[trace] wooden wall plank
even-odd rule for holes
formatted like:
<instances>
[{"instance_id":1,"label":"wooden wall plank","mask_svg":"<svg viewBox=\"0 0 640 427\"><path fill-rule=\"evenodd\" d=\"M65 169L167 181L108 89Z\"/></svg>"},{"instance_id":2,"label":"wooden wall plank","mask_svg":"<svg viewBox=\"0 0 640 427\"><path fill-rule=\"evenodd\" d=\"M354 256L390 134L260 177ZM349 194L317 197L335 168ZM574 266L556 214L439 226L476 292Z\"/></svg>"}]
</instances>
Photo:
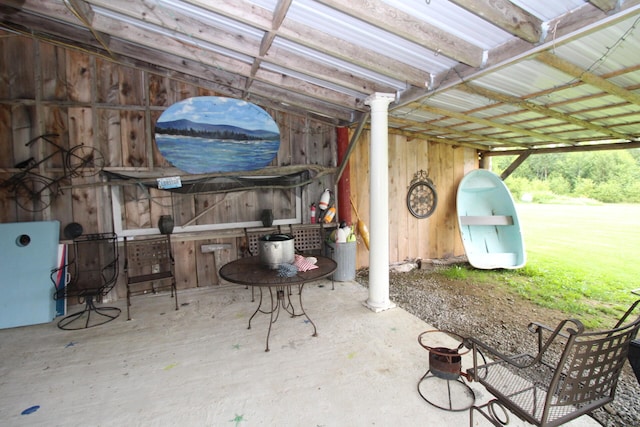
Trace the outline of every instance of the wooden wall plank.
<instances>
[{"instance_id":1,"label":"wooden wall plank","mask_svg":"<svg viewBox=\"0 0 640 427\"><path fill-rule=\"evenodd\" d=\"M42 81L41 87L42 99L48 101L66 101L68 98L66 68L66 50L62 48L46 43L40 43L40 58Z\"/></svg>"},{"instance_id":2,"label":"wooden wall plank","mask_svg":"<svg viewBox=\"0 0 640 427\"><path fill-rule=\"evenodd\" d=\"M112 105L143 106L144 102L142 72L128 67L122 66L106 60L99 58L96 61L96 66L99 71L96 77L96 89L97 87L96 101L100 103L106 103Z\"/></svg>"},{"instance_id":3,"label":"wooden wall plank","mask_svg":"<svg viewBox=\"0 0 640 427\"><path fill-rule=\"evenodd\" d=\"M103 205L103 201L99 201L97 197L97 189L94 187L86 187L82 185L94 183L97 179L97 175L89 178L77 177L72 178L71 183L79 186L71 190L72 198L72 208L74 221L80 223L83 227L85 233L95 233L113 230L110 225L100 223L98 216L96 215L98 208L109 208ZM83 144L87 146L94 146L93 110L89 108L69 108L68 112L69 120L69 127L68 131L69 141L69 147Z\"/></svg>"},{"instance_id":4,"label":"wooden wall plank","mask_svg":"<svg viewBox=\"0 0 640 427\"><path fill-rule=\"evenodd\" d=\"M0 30L0 99L10 99L12 98L10 90L11 88L11 83L12 67L9 65L13 62L11 56L11 46L15 43L9 38L17 37L4 31Z\"/></svg>"},{"instance_id":5,"label":"wooden wall plank","mask_svg":"<svg viewBox=\"0 0 640 427\"><path fill-rule=\"evenodd\" d=\"M67 81L67 86L69 93L69 99L72 101L88 103L92 101L91 79L93 78L89 55L73 50L68 50L66 57Z\"/></svg>"},{"instance_id":6,"label":"wooden wall plank","mask_svg":"<svg viewBox=\"0 0 640 427\"><path fill-rule=\"evenodd\" d=\"M191 222L191 225L200 225L205 224L218 223L223 220L222 217L221 210L217 208L219 204L224 198L225 194L200 194L195 200L195 215L198 217L195 222Z\"/></svg>"},{"instance_id":7,"label":"wooden wall plank","mask_svg":"<svg viewBox=\"0 0 640 427\"><path fill-rule=\"evenodd\" d=\"M411 171L411 176L407 177L410 183L414 176L414 174L421 170L427 171L429 178L433 180L431 173L431 165L429 161L429 142L422 140L415 140L411 142L415 147L411 152L416 160L413 171ZM419 255L415 258L425 259L429 257L431 245L430 225L433 221L434 212L430 217L424 220L418 220L417 228L417 242L416 253ZM438 195L442 187L442 183L438 183L434 182L436 193ZM407 230L411 230L413 223L410 225ZM440 208L436 205L436 211Z\"/></svg>"},{"instance_id":8,"label":"wooden wall plank","mask_svg":"<svg viewBox=\"0 0 640 427\"><path fill-rule=\"evenodd\" d=\"M135 229L151 227L151 218L149 205L148 192L138 186L128 185L122 187L123 199L123 216L122 220L124 229Z\"/></svg>"},{"instance_id":9,"label":"wooden wall plank","mask_svg":"<svg viewBox=\"0 0 640 427\"><path fill-rule=\"evenodd\" d=\"M11 109L9 105L0 104L0 140L5 143L0 143L0 180L8 179L12 173L10 172L3 172L1 168L9 168L13 166L13 147L12 118ZM8 190L4 189L0 191L0 222L4 223L11 222L15 222L17 218L16 213L16 205L12 198L13 196ZM4 43L0 37L0 48ZM0 83L3 77L0 74ZM0 94L2 93L2 89L0 89ZM3 67L0 64L0 69Z\"/></svg>"},{"instance_id":10,"label":"wooden wall plank","mask_svg":"<svg viewBox=\"0 0 640 427\"><path fill-rule=\"evenodd\" d=\"M455 214L455 196L452 186L460 173L457 164L461 161L452 146L421 141L407 141L405 136L389 135L389 202L390 224L390 263L402 262L408 259L423 259L451 257L464 254L462 248L458 246L457 221ZM369 132L363 132L350 159L352 192L352 198L356 204L360 216L368 226L369 216ZM414 174L420 170L426 170L434 183L438 194L438 205L433 215L425 219L417 219L410 214L406 205L407 191ZM357 260L357 267L368 265L368 252L363 245L358 245ZM371 235L376 230L370 230Z\"/></svg>"},{"instance_id":11,"label":"wooden wall plank","mask_svg":"<svg viewBox=\"0 0 640 427\"><path fill-rule=\"evenodd\" d=\"M402 182L402 170L407 168L400 165L407 165L407 153L406 139L403 137L398 137L394 135L389 135L388 140L388 200L389 232L389 258L396 260L401 259L405 255L406 235L398 228L402 224L406 224L406 209L403 203L398 203L405 191L406 191Z\"/></svg>"},{"instance_id":12,"label":"wooden wall plank","mask_svg":"<svg viewBox=\"0 0 640 427\"><path fill-rule=\"evenodd\" d=\"M198 278L196 273L196 257L195 255L196 241L176 241L175 238L172 242L173 253L175 261L175 265L176 285L177 289L183 289L194 288L198 286Z\"/></svg>"},{"instance_id":13,"label":"wooden wall plank","mask_svg":"<svg viewBox=\"0 0 640 427\"><path fill-rule=\"evenodd\" d=\"M97 91L96 96L96 101L100 103L115 105L119 104L119 76L118 72L120 67L113 62L98 58L96 61L96 67L99 73L96 73L96 87Z\"/></svg>"},{"instance_id":14,"label":"wooden wall plank","mask_svg":"<svg viewBox=\"0 0 640 427\"><path fill-rule=\"evenodd\" d=\"M11 163L13 165L34 156L38 153L24 145L34 137L40 135L40 132L37 121L37 111L35 106L19 104L13 107L11 113L11 123L12 131L13 151L14 157Z\"/></svg>"},{"instance_id":15,"label":"wooden wall plank","mask_svg":"<svg viewBox=\"0 0 640 427\"><path fill-rule=\"evenodd\" d=\"M177 102L181 101L188 98L198 96L198 88L191 84L180 81L170 80L169 87L170 87L167 99L168 99L168 106L172 105Z\"/></svg>"},{"instance_id":16,"label":"wooden wall plank","mask_svg":"<svg viewBox=\"0 0 640 427\"><path fill-rule=\"evenodd\" d=\"M150 106L159 107L168 107L169 105L168 100L169 80L167 77L161 76L154 74L148 74L149 96L149 102Z\"/></svg>"},{"instance_id":17,"label":"wooden wall plank","mask_svg":"<svg viewBox=\"0 0 640 427\"><path fill-rule=\"evenodd\" d=\"M3 82L6 84L3 98L8 99L35 99L36 89L35 73L37 68L35 60L36 46L36 42L32 39L28 37L18 36L4 38L5 42L2 47L2 63L5 65L0 65L3 69L1 73Z\"/></svg>"},{"instance_id":18,"label":"wooden wall plank","mask_svg":"<svg viewBox=\"0 0 640 427\"><path fill-rule=\"evenodd\" d=\"M196 260L198 287L217 286L223 284L222 280L219 276L218 272L221 267L227 263L238 258L236 251L236 243L237 239L233 238L225 239L208 239L200 240L195 242ZM222 249L207 253L202 253L201 248L203 244L222 244L229 245L229 249Z\"/></svg>"},{"instance_id":19,"label":"wooden wall plank","mask_svg":"<svg viewBox=\"0 0 640 427\"><path fill-rule=\"evenodd\" d=\"M173 210L174 222L178 225L182 225L187 223L195 216L196 212L194 196L192 194L188 194L172 193Z\"/></svg>"},{"instance_id":20,"label":"wooden wall plank","mask_svg":"<svg viewBox=\"0 0 640 427\"><path fill-rule=\"evenodd\" d=\"M369 216L369 193L370 189L369 184L370 180L369 175L369 169L370 161L369 150L370 132L364 130L357 141L353 152L350 159L350 170L351 194L353 202L361 220L368 226L370 225ZM356 261L357 268L369 265L369 252L359 235L358 239ZM353 217L356 218L355 211Z\"/></svg>"},{"instance_id":21,"label":"wooden wall plank","mask_svg":"<svg viewBox=\"0 0 640 427\"><path fill-rule=\"evenodd\" d=\"M67 108L62 106L52 105L47 105L42 108L42 119L44 130L43 128L44 133L50 134L51 133L59 135L56 139L56 142L68 148L68 137L69 117Z\"/></svg>"},{"instance_id":22,"label":"wooden wall plank","mask_svg":"<svg viewBox=\"0 0 640 427\"><path fill-rule=\"evenodd\" d=\"M15 164L14 160L13 147L14 145L12 127L12 113L10 105L0 104L0 139L3 143L0 144L0 168L11 168ZM0 177L5 178L1 174Z\"/></svg>"},{"instance_id":23,"label":"wooden wall plank","mask_svg":"<svg viewBox=\"0 0 640 427\"><path fill-rule=\"evenodd\" d=\"M124 162L124 166L143 167L148 167L150 158L147 155L147 146L145 136L146 134L145 129L144 114L140 111L120 111L120 117L122 156Z\"/></svg>"},{"instance_id":24,"label":"wooden wall plank","mask_svg":"<svg viewBox=\"0 0 640 427\"><path fill-rule=\"evenodd\" d=\"M0 99L9 100L0 106L0 166L8 167L40 151L29 151L23 143L47 130L61 133L64 146L84 143L96 147L104 154L107 166L116 171L170 167L154 144L153 128L158 118L168 106L190 97L216 95L212 90L120 65L87 53L35 41L26 36L0 38ZM463 172L476 167L475 149L455 149L450 146L421 140L407 140L405 136L389 135L390 223L391 263L409 258L435 258L460 253L461 247L455 223L455 187ZM192 220L198 213L207 212L193 222L199 225L259 220L262 209L272 208L277 219L295 215L295 191L283 190L241 191L224 194L177 194L125 184L119 194L124 229L155 229L159 215L171 214L178 226ZM72 182L75 187L57 200L47 212L34 214L18 210L8 196L0 196L0 220L30 220L48 218L80 222L87 232L109 231L112 227L111 192L100 180L75 178ZM307 117L268 109L280 127L281 145L273 166L309 164L337 166L336 137L334 126L316 122ZM237 238L202 240L232 243L232 248L209 254L200 254L201 240L175 237L174 248L180 289L218 284L217 269L238 256ZM361 217L369 227L369 132L363 132L350 159L352 196ZM421 169L429 170L440 199L435 215L427 219L417 220L406 209L406 193L413 174ZM324 176L301 189L303 204L303 222L309 222L309 204L318 201L325 187L334 190L333 176ZM360 240L356 264L358 268L368 265L369 252ZM117 290L122 297L122 283ZM50 166L61 165L53 161Z\"/></svg>"},{"instance_id":25,"label":"wooden wall plank","mask_svg":"<svg viewBox=\"0 0 640 427\"><path fill-rule=\"evenodd\" d=\"M124 166L122 149L115 149L122 146L121 123L120 110L106 109L96 109L97 119L96 148L99 149L105 158L105 167Z\"/></svg>"},{"instance_id":26,"label":"wooden wall plank","mask_svg":"<svg viewBox=\"0 0 640 427\"><path fill-rule=\"evenodd\" d=\"M173 216L173 203L172 194L166 191L153 188L147 190L149 195L150 221L152 227L156 228L161 215L169 215Z\"/></svg>"}]
</instances>

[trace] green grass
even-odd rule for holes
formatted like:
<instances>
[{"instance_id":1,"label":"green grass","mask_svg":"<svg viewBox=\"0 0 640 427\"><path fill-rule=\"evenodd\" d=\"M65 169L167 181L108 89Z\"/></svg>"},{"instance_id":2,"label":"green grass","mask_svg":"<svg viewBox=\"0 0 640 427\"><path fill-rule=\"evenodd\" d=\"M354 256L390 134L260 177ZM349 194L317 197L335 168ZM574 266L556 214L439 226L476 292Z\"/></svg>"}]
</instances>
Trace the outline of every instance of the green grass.
<instances>
[{"instance_id":1,"label":"green grass","mask_svg":"<svg viewBox=\"0 0 640 427\"><path fill-rule=\"evenodd\" d=\"M638 251L640 243L640 205L625 205L519 204L517 208L524 236L528 259L525 268L512 271L467 271L472 280L499 282L505 283L511 290L542 306L558 309L570 315L576 315L583 319L588 327L607 326L612 318L618 318L637 297L629 291L640 288L640 257ZM453 271L445 274L461 277L461 271Z\"/></svg>"}]
</instances>

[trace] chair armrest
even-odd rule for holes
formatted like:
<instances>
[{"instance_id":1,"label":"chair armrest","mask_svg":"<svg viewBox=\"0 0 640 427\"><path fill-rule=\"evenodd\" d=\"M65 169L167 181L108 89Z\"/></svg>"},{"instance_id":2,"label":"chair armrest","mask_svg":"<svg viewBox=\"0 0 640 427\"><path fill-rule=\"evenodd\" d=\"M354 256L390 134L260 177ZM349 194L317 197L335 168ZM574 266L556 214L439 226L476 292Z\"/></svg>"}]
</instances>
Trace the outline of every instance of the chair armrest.
<instances>
[{"instance_id":1,"label":"chair armrest","mask_svg":"<svg viewBox=\"0 0 640 427\"><path fill-rule=\"evenodd\" d=\"M528 326L528 330L532 333L541 333L544 331L552 333L556 330L544 324L537 322L531 322ZM560 331L557 335L565 338L569 338L569 335L562 331Z\"/></svg>"},{"instance_id":2,"label":"chair armrest","mask_svg":"<svg viewBox=\"0 0 640 427\"><path fill-rule=\"evenodd\" d=\"M539 363L549 363L542 360L552 343L560 337L567 340L573 335L576 335L584 331L584 327L581 322L575 319L569 319L562 321L554 330L543 324L534 322L530 323L528 328L532 333L536 334L538 351L536 355L531 355L524 353L508 355L475 338L469 338L465 339L465 346L472 349L473 355L473 368L472 373L468 373L471 379L478 379L478 367L488 364L487 359L488 358L495 362L504 362L518 369L524 369ZM550 334L546 340L544 338L544 332L549 332ZM479 364L477 359L482 357L483 363Z\"/></svg>"},{"instance_id":3,"label":"chair armrest","mask_svg":"<svg viewBox=\"0 0 640 427\"><path fill-rule=\"evenodd\" d=\"M535 359L540 360L549 347L556 341L560 339L568 340L573 336L580 334L584 331L584 326L578 319L566 319L559 323L557 327L553 329L543 324L537 322L533 322L528 325L529 331L537 335L538 351L538 355ZM546 333L550 333L550 335L545 339Z\"/></svg>"},{"instance_id":4,"label":"chair armrest","mask_svg":"<svg viewBox=\"0 0 640 427\"><path fill-rule=\"evenodd\" d=\"M498 360L503 361L517 368L525 368L531 365L531 363L521 363L517 360L522 358L523 354L518 354L508 355L475 338L466 338L464 342L465 347L472 349L474 373L478 371L478 366L482 366L478 362L478 356L480 356L485 364L489 363L487 357L494 361Z\"/></svg>"},{"instance_id":5,"label":"chair armrest","mask_svg":"<svg viewBox=\"0 0 640 427\"><path fill-rule=\"evenodd\" d=\"M74 264L74 261L72 261L60 267L51 270L50 277L50 281L51 279L55 291L53 295L54 301L65 297L66 293L67 287L70 281L70 274L67 268ZM58 288L57 276L60 271L67 269L64 281L64 285L62 288Z\"/></svg>"}]
</instances>

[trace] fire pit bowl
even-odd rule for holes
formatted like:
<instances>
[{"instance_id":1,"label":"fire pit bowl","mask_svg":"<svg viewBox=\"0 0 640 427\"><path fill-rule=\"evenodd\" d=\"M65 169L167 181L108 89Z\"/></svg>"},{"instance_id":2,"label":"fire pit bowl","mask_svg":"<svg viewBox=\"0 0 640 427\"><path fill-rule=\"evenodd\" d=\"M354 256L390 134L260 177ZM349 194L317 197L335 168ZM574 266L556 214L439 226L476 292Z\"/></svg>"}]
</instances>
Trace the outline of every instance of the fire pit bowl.
<instances>
[{"instance_id":1,"label":"fire pit bowl","mask_svg":"<svg viewBox=\"0 0 640 427\"><path fill-rule=\"evenodd\" d=\"M430 349L429 353L429 367L431 372L437 377L450 380L456 380L460 376L461 368L461 357L457 350L443 347L438 347Z\"/></svg>"},{"instance_id":2,"label":"fire pit bowl","mask_svg":"<svg viewBox=\"0 0 640 427\"><path fill-rule=\"evenodd\" d=\"M429 351L429 366L431 373L440 378L451 380L457 380L461 373L461 356L468 353L471 349L466 349L460 353L460 349L465 348L463 344L464 338L457 334L442 330L431 330L423 332L419 335L418 340L419 344L424 348ZM457 348L435 347L428 345L424 342L425 337L435 333L443 333L459 340L461 344Z\"/></svg>"},{"instance_id":3,"label":"fire pit bowl","mask_svg":"<svg viewBox=\"0 0 640 427\"><path fill-rule=\"evenodd\" d=\"M461 376L467 377L462 371L462 355L469 353L470 349L464 347L464 338L457 334L442 330L430 330L419 334L418 343L429 352L429 369L418 383L418 392L425 401L441 409L451 411L461 411L469 409L475 403L475 395L472 390L463 380ZM461 343L455 349L441 346L443 340L447 340L453 337ZM441 343L438 346L427 344L427 338L435 343ZM442 334L439 338L436 334Z\"/></svg>"}]
</instances>

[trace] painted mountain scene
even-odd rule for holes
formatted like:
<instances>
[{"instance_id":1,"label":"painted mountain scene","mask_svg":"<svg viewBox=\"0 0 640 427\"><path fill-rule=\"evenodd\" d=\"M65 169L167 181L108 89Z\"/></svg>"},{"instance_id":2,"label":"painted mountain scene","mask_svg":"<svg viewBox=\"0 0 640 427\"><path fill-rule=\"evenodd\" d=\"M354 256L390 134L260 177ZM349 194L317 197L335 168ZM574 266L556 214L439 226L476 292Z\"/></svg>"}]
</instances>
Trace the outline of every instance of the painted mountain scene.
<instances>
[{"instance_id":1,"label":"painted mountain scene","mask_svg":"<svg viewBox=\"0 0 640 427\"><path fill-rule=\"evenodd\" d=\"M162 113L156 124L155 131L156 144L160 152L173 166L188 173L197 174L256 170L268 166L276 156L280 146L280 133L277 125L270 115L257 105L233 98L206 96L189 98L172 105Z\"/></svg>"}]
</instances>

